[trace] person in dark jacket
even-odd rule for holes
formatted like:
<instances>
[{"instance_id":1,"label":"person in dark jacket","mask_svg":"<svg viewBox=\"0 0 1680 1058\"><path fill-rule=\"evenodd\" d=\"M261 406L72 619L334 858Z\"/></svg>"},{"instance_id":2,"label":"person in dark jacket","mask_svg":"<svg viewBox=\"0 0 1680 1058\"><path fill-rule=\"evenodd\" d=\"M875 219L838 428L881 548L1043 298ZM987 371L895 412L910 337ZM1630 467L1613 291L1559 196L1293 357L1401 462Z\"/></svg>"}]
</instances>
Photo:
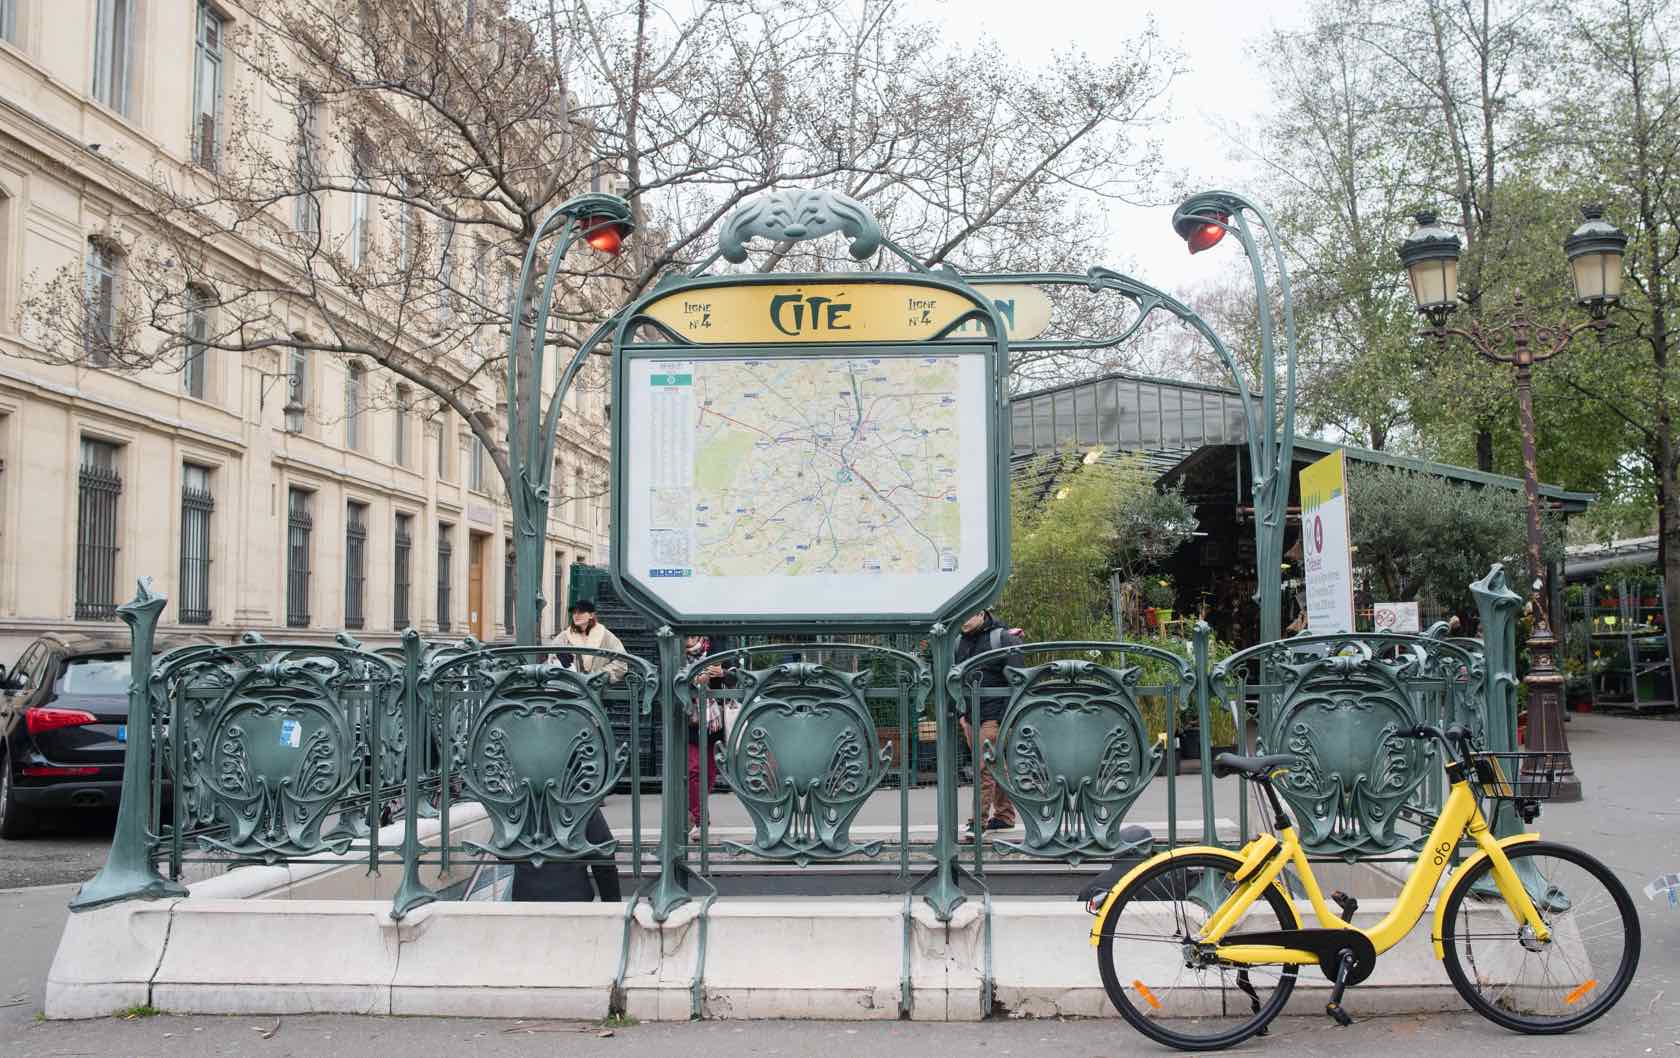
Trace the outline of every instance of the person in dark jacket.
<instances>
[{"instance_id":1,"label":"person in dark jacket","mask_svg":"<svg viewBox=\"0 0 1680 1058\"><path fill-rule=\"evenodd\" d=\"M970 840L982 826L986 830L1011 830L1017 823L1016 808L996 782L993 766L982 764L983 745L987 741L996 742L999 728L1007 705L1007 696L984 696L980 698L980 729L978 733L971 730L967 711L960 720L969 743L981 791L981 821L970 820L964 840ZM964 621L954 655L955 662L959 664L977 655L1006 647L1019 647L1023 641L1019 634L998 622L990 610L986 609L971 615ZM987 661L982 667L978 685L982 690L1006 689L1008 684L1004 671L1005 667L1022 667L1025 663L1022 651L1012 650Z\"/></svg>"},{"instance_id":2,"label":"person in dark jacket","mask_svg":"<svg viewBox=\"0 0 1680 1058\"><path fill-rule=\"evenodd\" d=\"M546 863L539 867L523 862L515 865L509 898L516 902L560 901L569 902L588 902L598 898L605 902L622 902L622 897L619 873L612 858L607 856L597 860ZM597 808L586 823L584 837L593 845L611 840L613 835L601 811Z\"/></svg>"}]
</instances>

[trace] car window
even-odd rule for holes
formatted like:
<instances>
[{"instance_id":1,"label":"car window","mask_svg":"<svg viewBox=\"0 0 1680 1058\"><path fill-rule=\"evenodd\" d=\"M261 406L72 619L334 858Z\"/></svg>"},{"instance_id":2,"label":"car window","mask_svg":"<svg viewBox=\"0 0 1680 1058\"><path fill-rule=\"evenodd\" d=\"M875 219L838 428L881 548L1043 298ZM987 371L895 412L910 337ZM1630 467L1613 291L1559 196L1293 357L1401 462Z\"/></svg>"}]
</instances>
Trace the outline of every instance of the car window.
<instances>
[{"instance_id":1,"label":"car window","mask_svg":"<svg viewBox=\"0 0 1680 1058\"><path fill-rule=\"evenodd\" d=\"M122 696L128 694L131 666L127 656L101 658L97 657L72 658L67 661L56 683L56 690L58 694Z\"/></svg>"},{"instance_id":2,"label":"car window","mask_svg":"<svg viewBox=\"0 0 1680 1058\"><path fill-rule=\"evenodd\" d=\"M16 661L10 673L14 684L22 679L32 686L38 684L40 662L45 652L41 644L37 642L29 646Z\"/></svg>"}]
</instances>

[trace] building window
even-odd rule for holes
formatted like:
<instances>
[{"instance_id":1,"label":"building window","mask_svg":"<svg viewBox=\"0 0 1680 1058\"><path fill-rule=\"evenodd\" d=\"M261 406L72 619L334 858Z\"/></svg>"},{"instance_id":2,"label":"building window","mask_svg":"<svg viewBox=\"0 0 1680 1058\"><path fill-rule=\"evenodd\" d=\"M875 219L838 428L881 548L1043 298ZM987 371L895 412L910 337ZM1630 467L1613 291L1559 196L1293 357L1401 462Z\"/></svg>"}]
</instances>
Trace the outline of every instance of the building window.
<instances>
[{"instance_id":1,"label":"building window","mask_svg":"<svg viewBox=\"0 0 1680 1058\"><path fill-rule=\"evenodd\" d=\"M450 600L452 555L451 526L440 522L438 529L437 562L437 618L438 632L448 632L450 625Z\"/></svg>"},{"instance_id":2,"label":"building window","mask_svg":"<svg viewBox=\"0 0 1680 1058\"><path fill-rule=\"evenodd\" d=\"M562 633L565 626L568 601L565 592L565 563L563 551L555 551L551 607L554 616L553 627L556 637Z\"/></svg>"},{"instance_id":3,"label":"building window","mask_svg":"<svg viewBox=\"0 0 1680 1058\"><path fill-rule=\"evenodd\" d=\"M397 385L395 393L396 401L393 418L393 454L395 463L399 466L406 467L410 466L410 446L409 442L411 426L410 404L412 399L412 390L407 385Z\"/></svg>"},{"instance_id":4,"label":"building window","mask_svg":"<svg viewBox=\"0 0 1680 1058\"><path fill-rule=\"evenodd\" d=\"M470 448L468 470L468 486L470 490L482 493L485 489L485 462L486 450L481 440L475 434L470 442Z\"/></svg>"},{"instance_id":5,"label":"building window","mask_svg":"<svg viewBox=\"0 0 1680 1058\"><path fill-rule=\"evenodd\" d=\"M585 522L587 506L585 495L585 476L582 467L574 467L573 476L573 489L570 501L572 516L570 520L574 525L583 526Z\"/></svg>"},{"instance_id":6,"label":"building window","mask_svg":"<svg viewBox=\"0 0 1680 1058\"><path fill-rule=\"evenodd\" d=\"M291 349L288 372L289 397L285 412L287 432L298 433L302 431L303 423L303 414L307 407L309 392L309 356L307 350Z\"/></svg>"},{"instance_id":7,"label":"building window","mask_svg":"<svg viewBox=\"0 0 1680 1058\"><path fill-rule=\"evenodd\" d=\"M374 165L371 146L359 136L352 152L352 185L349 245L350 263L353 268L361 268L365 262L369 245L370 175Z\"/></svg>"},{"instance_id":8,"label":"building window","mask_svg":"<svg viewBox=\"0 0 1680 1058\"><path fill-rule=\"evenodd\" d=\"M564 489L565 480L564 475L564 465L561 459L556 458L553 465L550 478L551 490L551 499L549 507L549 519L555 519L561 517L566 500Z\"/></svg>"},{"instance_id":9,"label":"building window","mask_svg":"<svg viewBox=\"0 0 1680 1058\"><path fill-rule=\"evenodd\" d=\"M95 100L126 116L129 110L129 86L133 52L134 18L134 0L96 0L96 29L92 92Z\"/></svg>"},{"instance_id":10,"label":"building window","mask_svg":"<svg viewBox=\"0 0 1680 1058\"><path fill-rule=\"evenodd\" d=\"M413 203L413 185L411 179L404 175L399 184L400 201L398 212L398 266L405 271L413 264L415 238L419 221Z\"/></svg>"},{"instance_id":11,"label":"building window","mask_svg":"<svg viewBox=\"0 0 1680 1058\"><path fill-rule=\"evenodd\" d=\"M360 451L363 442L361 417L364 403L365 381L365 368L358 364L352 363L347 366L345 389L345 442L348 449Z\"/></svg>"},{"instance_id":12,"label":"building window","mask_svg":"<svg viewBox=\"0 0 1680 1058\"><path fill-rule=\"evenodd\" d=\"M447 411L442 411L439 416L436 454L437 476L440 481L453 481L454 473L454 451L452 443L452 432L450 428L451 414Z\"/></svg>"},{"instance_id":13,"label":"building window","mask_svg":"<svg viewBox=\"0 0 1680 1058\"><path fill-rule=\"evenodd\" d=\"M294 206L294 227L301 234L312 237L320 235L321 205L314 191L319 182L320 100L310 89L300 88L296 113L297 133L295 171L299 191Z\"/></svg>"},{"instance_id":14,"label":"building window","mask_svg":"<svg viewBox=\"0 0 1680 1058\"><path fill-rule=\"evenodd\" d=\"M366 576L367 504L351 502L347 506L345 576L345 605L344 622L347 629L358 629L365 627L364 598Z\"/></svg>"},{"instance_id":15,"label":"building window","mask_svg":"<svg viewBox=\"0 0 1680 1058\"><path fill-rule=\"evenodd\" d=\"M198 5L196 42L193 141L193 161L212 170L217 167L220 143L223 82L222 42L225 19L203 0Z\"/></svg>"},{"instance_id":16,"label":"building window","mask_svg":"<svg viewBox=\"0 0 1680 1058\"><path fill-rule=\"evenodd\" d=\"M437 277L439 286L439 320L447 325L452 319L454 310L454 296L453 281L454 263L453 240L455 232L455 221L447 217L443 222L440 239L441 245Z\"/></svg>"},{"instance_id":17,"label":"building window","mask_svg":"<svg viewBox=\"0 0 1680 1058\"><path fill-rule=\"evenodd\" d=\"M292 487L288 492L287 604L287 626L295 628L309 627L310 622L309 596L312 524L311 505L311 492Z\"/></svg>"},{"instance_id":18,"label":"building window","mask_svg":"<svg viewBox=\"0 0 1680 1058\"><path fill-rule=\"evenodd\" d=\"M393 627L399 631L411 623L410 615L412 535L413 515L398 513L395 518L394 550L393 555L394 585L393 608Z\"/></svg>"},{"instance_id":19,"label":"building window","mask_svg":"<svg viewBox=\"0 0 1680 1058\"><path fill-rule=\"evenodd\" d=\"M508 537L505 541L504 570L504 595L503 624L506 629L513 630L515 621L515 588L517 577L517 561L513 540Z\"/></svg>"},{"instance_id":20,"label":"building window","mask_svg":"<svg viewBox=\"0 0 1680 1058\"><path fill-rule=\"evenodd\" d=\"M209 624L212 616L210 597L211 524L214 502L211 490L209 469L188 463L183 465L181 528L180 606L179 619L182 624Z\"/></svg>"},{"instance_id":21,"label":"building window","mask_svg":"<svg viewBox=\"0 0 1680 1058\"><path fill-rule=\"evenodd\" d=\"M84 329L84 348L90 363L97 367L110 364L115 337L121 256L114 246L100 239L88 239L86 268L86 317Z\"/></svg>"},{"instance_id":22,"label":"building window","mask_svg":"<svg viewBox=\"0 0 1680 1058\"><path fill-rule=\"evenodd\" d=\"M209 297L205 291L190 285L186 290L184 298L186 315L185 330L189 340L183 364L182 377L183 390L187 395L200 399L206 397L208 360L207 353Z\"/></svg>"},{"instance_id":23,"label":"building window","mask_svg":"<svg viewBox=\"0 0 1680 1058\"><path fill-rule=\"evenodd\" d=\"M113 620L116 616L116 566L118 551L118 519L123 480L117 470L117 445L83 438L81 442L81 461L79 479L77 574L74 612L77 620Z\"/></svg>"},{"instance_id":24,"label":"building window","mask_svg":"<svg viewBox=\"0 0 1680 1058\"><path fill-rule=\"evenodd\" d=\"M18 0L0 0L0 38L16 43L17 39L16 19L17 15L16 9Z\"/></svg>"}]
</instances>

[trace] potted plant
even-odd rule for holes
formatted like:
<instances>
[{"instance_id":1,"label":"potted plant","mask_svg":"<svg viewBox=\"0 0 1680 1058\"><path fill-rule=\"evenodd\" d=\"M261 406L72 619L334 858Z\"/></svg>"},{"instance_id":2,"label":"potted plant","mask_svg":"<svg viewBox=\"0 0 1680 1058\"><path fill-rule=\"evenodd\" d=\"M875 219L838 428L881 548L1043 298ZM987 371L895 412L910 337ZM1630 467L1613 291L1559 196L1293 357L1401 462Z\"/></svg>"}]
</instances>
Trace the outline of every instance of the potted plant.
<instances>
[{"instance_id":1,"label":"potted plant","mask_svg":"<svg viewBox=\"0 0 1680 1058\"><path fill-rule=\"evenodd\" d=\"M1661 604L1661 596L1663 581L1661 574L1651 571L1642 574L1639 589L1639 605L1644 608L1659 608Z\"/></svg>"},{"instance_id":2,"label":"potted plant","mask_svg":"<svg viewBox=\"0 0 1680 1058\"><path fill-rule=\"evenodd\" d=\"M1615 608L1618 600L1617 593L1618 582L1615 578L1611 577L1600 580L1597 585L1597 604L1599 608Z\"/></svg>"},{"instance_id":3,"label":"potted plant","mask_svg":"<svg viewBox=\"0 0 1680 1058\"><path fill-rule=\"evenodd\" d=\"M1176 604L1176 589L1170 577L1165 575L1150 575L1145 582L1145 600L1154 611L1156 622L1163 632L1168 622L1172 620L1173 608Z\"/></svg>"}]
</instances>

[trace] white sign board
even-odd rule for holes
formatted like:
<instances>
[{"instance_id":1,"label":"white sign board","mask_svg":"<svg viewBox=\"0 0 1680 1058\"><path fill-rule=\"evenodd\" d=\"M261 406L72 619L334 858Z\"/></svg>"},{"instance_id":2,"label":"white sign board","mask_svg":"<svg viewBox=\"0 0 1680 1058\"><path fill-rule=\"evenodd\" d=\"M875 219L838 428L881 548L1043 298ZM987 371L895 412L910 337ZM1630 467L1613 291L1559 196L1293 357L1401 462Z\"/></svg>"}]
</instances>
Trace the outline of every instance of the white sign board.
<instances>
[{"instance_id":1,"label":"white sign board","mask_svg":"<svg viewBox=\"0 0 1680 1058\"><path fill-rule=\"evenodd\" d=\"M1373 604L1373 627L1376 632L1405 632L1416 633L1420 631L1419 603L1414 602L1378 602Z\"/></svg>"},{"instance_id":2,"label":"white sign board","mask_svg":"<svg viewBox=\"0 0 1680 1058\"><path fill-rule=\"evenodd\" d=\"M1351 554L1349 544L1347 494L1344 452L1338 450L1303 469L1300 474L1300 486L1308 629L1312 633L1352 632L1355 628L1353 602Z\"/></svg>"},{"instance_id":3,"label":"white sign board","mask_svg":"<svg viewBox=\"0 0 1680 1058\"><path fill-rule=\"evenodd\" d=\"M623 573L679 613L771 616L856 615L935 612L989 567L989 536L986 354L940 350L940 355L860 356L761 355L750 358L634 359L625 364Z\"/></svg>"}]
</instances>

